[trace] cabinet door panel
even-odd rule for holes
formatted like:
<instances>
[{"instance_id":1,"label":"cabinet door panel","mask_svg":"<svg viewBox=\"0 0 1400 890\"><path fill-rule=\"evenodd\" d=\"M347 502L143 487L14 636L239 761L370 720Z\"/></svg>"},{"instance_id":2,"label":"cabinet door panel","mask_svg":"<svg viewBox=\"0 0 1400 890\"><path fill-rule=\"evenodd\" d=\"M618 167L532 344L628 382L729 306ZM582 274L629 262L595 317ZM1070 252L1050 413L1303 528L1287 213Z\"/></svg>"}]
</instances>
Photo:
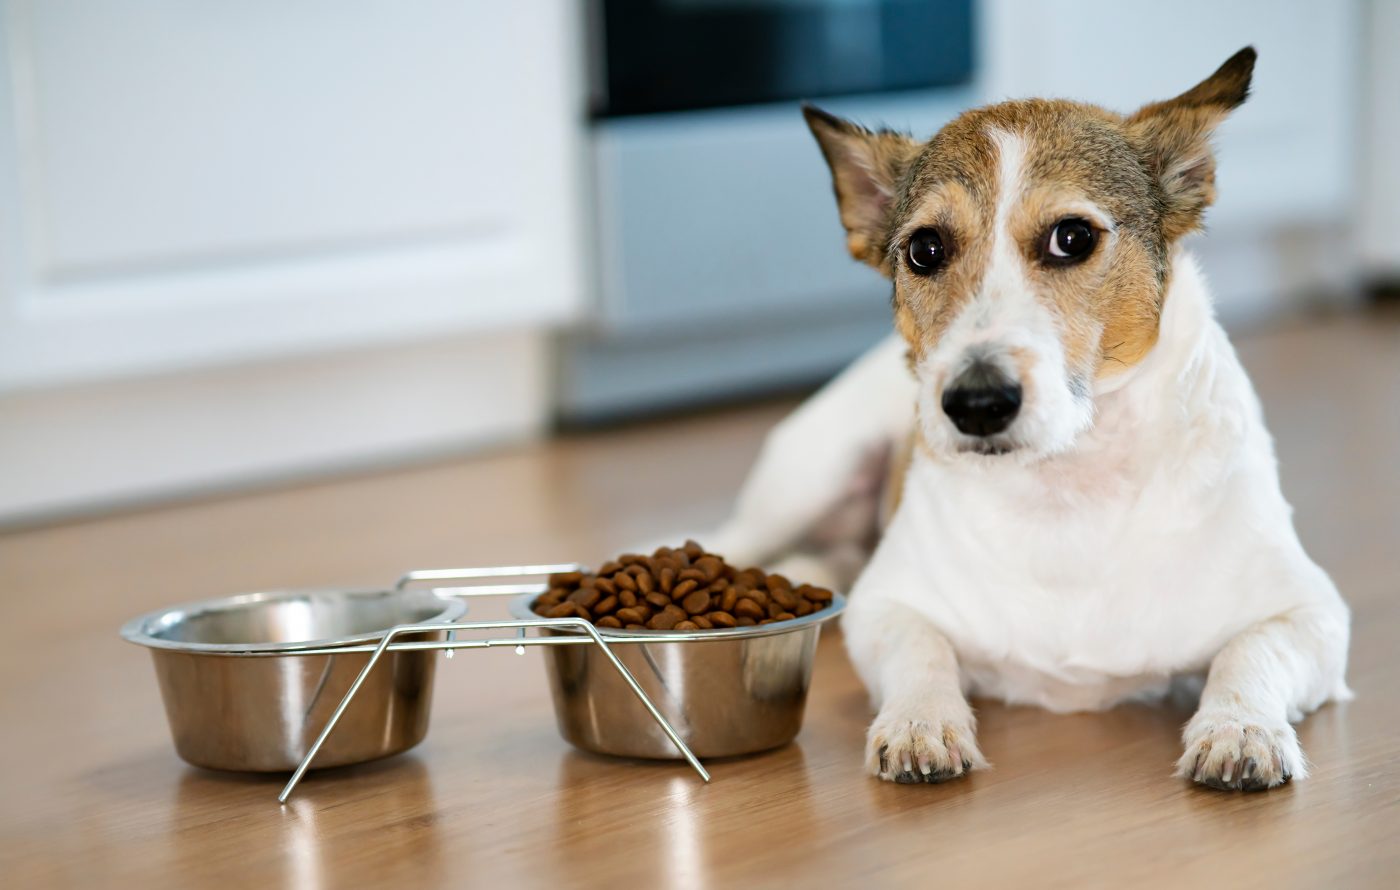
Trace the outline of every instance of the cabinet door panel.
<instances>
[{"instance_id":1,"label":"cabinet door panel","mask_svg":"<svg viewBox=\"0 0 1400 890\"><path fill-rule=\"evenodd\" d=\"M554 320L574 312L579 298L576 159L581 103L573 7L548 0L496 5L448 0L191 3L184 0L14 0L0 6L5 53L0 92L0 198L18 221L0 232L5 275L0 300L0 385L164 368L491 325ZM551 277L539 276L534 242L545 231L551 235Z\"/></svg>"}]
</instances>

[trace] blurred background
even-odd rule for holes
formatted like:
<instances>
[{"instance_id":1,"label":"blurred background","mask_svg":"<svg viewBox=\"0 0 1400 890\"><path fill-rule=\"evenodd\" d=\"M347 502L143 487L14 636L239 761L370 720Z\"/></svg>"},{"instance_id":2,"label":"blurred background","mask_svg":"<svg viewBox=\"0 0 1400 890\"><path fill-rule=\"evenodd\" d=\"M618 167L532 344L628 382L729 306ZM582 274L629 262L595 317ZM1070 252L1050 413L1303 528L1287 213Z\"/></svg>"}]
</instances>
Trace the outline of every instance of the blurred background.
<instances>
[{"instance_id":1,"label":"blurred background","mask_svg":"<svg viewBox=\"0 0 1400 890\"><path fill-rule=\"evenodd\" d=\"M595 425L816 385L890 329L887 284L847 258L826 171L796 109L803 98L860 121L928 135L966 106L1023 95L1072 96L1124 110L1186 90L1246 43L1260 49L1254 95L1220 133L1220 200L1197 247L1228 325L1240 328L1382 300L1400 278L1400 3L1395 0L1275 0L1047 3L1024 0L412 0L212 3L183 0L0 0L0 525L19 525L119 506L450 456L535 439L567 425Z\"/></svg>"}]
</instances>

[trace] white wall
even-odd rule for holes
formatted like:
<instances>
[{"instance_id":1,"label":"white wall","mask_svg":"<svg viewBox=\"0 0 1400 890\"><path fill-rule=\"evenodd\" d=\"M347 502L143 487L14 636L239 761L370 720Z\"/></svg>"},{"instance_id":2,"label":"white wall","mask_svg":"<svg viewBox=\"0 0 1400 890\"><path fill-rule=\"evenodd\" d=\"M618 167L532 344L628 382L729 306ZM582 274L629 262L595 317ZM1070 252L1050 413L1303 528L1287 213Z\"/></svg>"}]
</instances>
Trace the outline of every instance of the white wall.
<instances>
[{"instance_id":1,"label":"white wall","mask_svg":"<svg viewBox=\"0 0 1400 890\"><path fill-rule=\"evenodd\" d=\"M1364 118L1366 139L1361 159L1366 185L1362 195L1360 252L1368 277L1393 281L1400 277L1400 3L1395 0L1371 0L1367 4L1367 34L1365 59L1368 71Z\"/></svg>"}]
</instances>

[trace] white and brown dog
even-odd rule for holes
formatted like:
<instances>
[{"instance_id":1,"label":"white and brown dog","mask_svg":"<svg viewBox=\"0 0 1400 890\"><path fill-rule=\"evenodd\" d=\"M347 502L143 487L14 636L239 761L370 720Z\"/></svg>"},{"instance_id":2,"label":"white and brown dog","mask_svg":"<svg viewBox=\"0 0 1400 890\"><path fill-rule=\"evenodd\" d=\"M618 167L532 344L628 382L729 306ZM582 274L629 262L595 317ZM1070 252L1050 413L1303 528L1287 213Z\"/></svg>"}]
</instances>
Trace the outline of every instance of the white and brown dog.
<instances>
[{"instance_id":1,"label":"white and brown dog","mask_svg":"<svg viewBox=\"0 0 1400 890\"><path fill-rule=\"evenodd\" d=\"M1256 54L1246 48L1192 90L1124 116L1085 104L1040 100L1009 102L964 113L927 142L868 130L809 107L806 117L829 164L850 252L892 280L897 334L865 356L772 432L728 523L710 539L712 547L739 561L806 564L790 571L840 583L841 566L864 561L844 621L848 649L879 710L866 739L868 771L896 782L940 782L987 765L975 737L969 693L1070 712L1164 693L1173 679L1208 672L1198 710L1186 726L1177 774L1220 788L1263 789L1306 776L1307 763L1290 722L1330 700L1345 699L1349 612L1327 575L1306 556L1295 533L1256 396L1213 312L1201 273L1180 245L1215 197L1211 131L1247 96ZM898 503L872 554L861 550L863 520L835 535L820 529L872 487L871 460L907 442L906 459L887 462L901 479Z\"/></svg>"}]
</instances>

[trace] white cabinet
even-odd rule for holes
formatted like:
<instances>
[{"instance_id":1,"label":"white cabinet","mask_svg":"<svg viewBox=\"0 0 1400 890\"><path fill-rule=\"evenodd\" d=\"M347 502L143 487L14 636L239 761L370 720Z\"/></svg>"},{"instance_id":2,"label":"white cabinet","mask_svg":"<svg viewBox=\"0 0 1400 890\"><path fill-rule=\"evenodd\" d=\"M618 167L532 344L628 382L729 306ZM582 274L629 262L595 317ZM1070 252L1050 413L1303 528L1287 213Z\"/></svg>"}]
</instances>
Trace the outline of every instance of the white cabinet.
<instances>
[{"instance_id":1,"label":"white cabinet","mask_svg":"<svg viewBox=\"0 0 1400 890\"><path fill-rule=\"evenodd\" d=\"M579 156L584 123L578 7L567 0L376 0L238 0L0 0L0 520L441 452L527 434L549 417L543 329L578 315L587 281L581 269Z\"/></svg>"},{"instance_id":2,"label":"white cabinet","mask_svg":"<svg viewBox=\"0 0 1400 890\"><path fill-rule=\"evenodd\" d=\"M505 326L551 322L573 315L580 300L576 155L581 125L577 35L572 3L530 0L501 5L450 0L193 3L183 0L11 0L0 7L0 269L0 388L25 387Z\"/></svg>"}]
</instances>

